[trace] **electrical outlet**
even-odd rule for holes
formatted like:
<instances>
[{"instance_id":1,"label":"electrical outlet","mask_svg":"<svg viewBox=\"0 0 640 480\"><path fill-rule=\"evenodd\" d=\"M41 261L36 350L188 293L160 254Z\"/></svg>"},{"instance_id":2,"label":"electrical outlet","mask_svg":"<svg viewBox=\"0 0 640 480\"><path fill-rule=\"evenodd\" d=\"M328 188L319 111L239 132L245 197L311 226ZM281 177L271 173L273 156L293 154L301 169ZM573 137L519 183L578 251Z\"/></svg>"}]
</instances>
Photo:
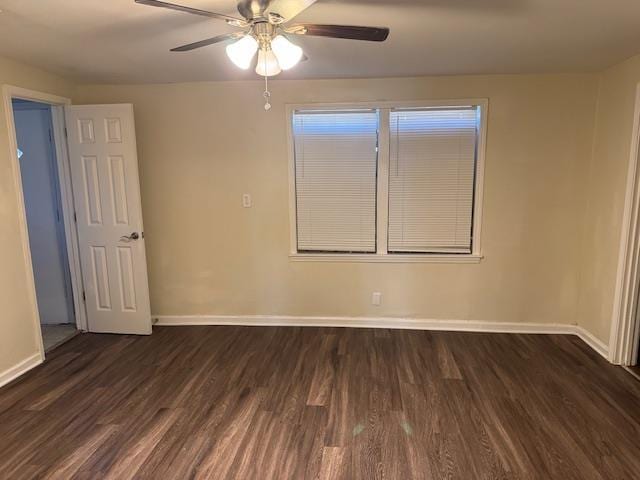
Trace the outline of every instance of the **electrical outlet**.
<instances>
[{"instance_id":1,"label":"electrical outlet","mask_svg":"<svg viewBox=\"0 0 640 480\"><path fill-rule=\"evenodd\" d=\"M381 305L382 295L380 292L373 292L372 297L372 304L376 306L380 306Z\"/></svg>"},{"instance_id":2,"label":"electrical outlet","mask_svg":"<svg viewBox=\"0 0 640 480\"><path fill-rule=\"evenodd\" d=\"M242 195L242 206L245 208L249 208L252 206L252 202L251 195L247 193L246 193Z\"/></svg>"}]
</instances>

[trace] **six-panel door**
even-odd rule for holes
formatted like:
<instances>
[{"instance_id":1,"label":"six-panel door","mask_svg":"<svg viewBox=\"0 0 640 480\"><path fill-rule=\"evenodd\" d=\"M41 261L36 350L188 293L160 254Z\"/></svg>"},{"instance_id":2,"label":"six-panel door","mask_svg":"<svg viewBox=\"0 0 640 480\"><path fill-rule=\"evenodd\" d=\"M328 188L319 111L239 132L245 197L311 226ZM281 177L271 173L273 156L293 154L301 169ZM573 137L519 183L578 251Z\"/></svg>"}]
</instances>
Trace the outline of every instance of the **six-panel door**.
<instances>
[{"instance_id":1,"label":"six-panel door","mask_svg":"<svg viewBox=\"0 0 640 480\"><path fill-rule=\"evenodd\" d=\"M89 330L95 332L151 334L151 323L136 146L132 104L90 105L65 107L68 144L78 233Z\"/></svg>"}]
</instances>

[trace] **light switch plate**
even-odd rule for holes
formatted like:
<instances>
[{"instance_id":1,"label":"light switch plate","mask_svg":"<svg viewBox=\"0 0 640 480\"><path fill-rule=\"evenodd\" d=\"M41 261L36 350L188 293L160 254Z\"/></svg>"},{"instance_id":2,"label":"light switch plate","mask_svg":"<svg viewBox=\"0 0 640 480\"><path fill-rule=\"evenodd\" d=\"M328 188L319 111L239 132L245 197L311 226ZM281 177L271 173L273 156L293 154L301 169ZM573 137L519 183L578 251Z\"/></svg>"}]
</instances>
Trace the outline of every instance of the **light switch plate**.
<instances>
[{"instance_id":1,"label":"light switch plate","mask_svg":"<svg viewBox=\"0 0 640 480\"><path fill-rule=\"evenodd\" d=\"M251 195L247 193L246 193L242 195L242 206L245 208L249 208L252 206L252 202Z\"/></svg>"},{"instance_id":2,"label":"light switch plate","mask_svg":"<svg viewBox=\"0 0 640 480\"><path fill-rule=\"evenodd\" d=\"M372 304L376 306L380 306L381 304L382 294L379 292L373 292L372 297Z\"/></svg>"}]
</instances>

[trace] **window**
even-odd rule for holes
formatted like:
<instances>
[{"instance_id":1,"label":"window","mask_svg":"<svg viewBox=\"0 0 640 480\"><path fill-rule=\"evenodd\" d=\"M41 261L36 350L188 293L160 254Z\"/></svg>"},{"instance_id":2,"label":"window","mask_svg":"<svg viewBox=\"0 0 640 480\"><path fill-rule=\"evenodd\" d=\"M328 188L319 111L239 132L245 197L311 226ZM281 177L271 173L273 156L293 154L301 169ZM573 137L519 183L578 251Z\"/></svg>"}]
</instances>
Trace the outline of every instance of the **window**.
<instances>
[{"instance_id":1,"label":"window","mask_svg":"<svg viewBox=\"0 0 640 480\"><path fill-rule=\"evenodd\" d=\"M390 112L390 147L388 252L457 253L471 253L473 200L478 118L476 107L461 108L441 108L414 110L394 110Z\"/></svg>"},{"instance_id":2,"label":"window","mask_svg":"<svg viewBox=\"0 0 640 480\"><path fill-rule=\"evenodd\" d=\"M381 104L290 107L292 242L292 259L297 260L362 261L432 261L471 262L480 260L480 227L486 100L413 104L381 102Z\"/></svg>"},{"instance_id":3,"label":"window","mask_svg":"<svg viewBox=\"0 0 640 480\"><path fill-rule=\"evenodd\" d=\"M378 122L377 113L373 110L368 111L296 112L293 118L293 129L295 148L295 168L297 243L297 251L352 252L376 252L376 193Z\"/></svg>"}]
</instances>

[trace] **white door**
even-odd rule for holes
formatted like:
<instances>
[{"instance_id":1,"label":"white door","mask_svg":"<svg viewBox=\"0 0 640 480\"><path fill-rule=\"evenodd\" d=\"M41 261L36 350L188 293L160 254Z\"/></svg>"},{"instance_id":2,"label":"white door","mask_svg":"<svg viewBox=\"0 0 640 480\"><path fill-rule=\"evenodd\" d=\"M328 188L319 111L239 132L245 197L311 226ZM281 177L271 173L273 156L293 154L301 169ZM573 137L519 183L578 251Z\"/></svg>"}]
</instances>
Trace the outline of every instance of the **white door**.
<instances>
[{"instance_id":1,"label":"white door","mask_svg":"<svg viewBox=\"0 0 640 480\"><path fill-rule=\"evenodd\" d=\"M90 105L65 107L67 134L83 280L85 289L88 329L93 332L151 334L151 321L136 147L133 108L130 104Z\"/></svg>"}]
</instances>

